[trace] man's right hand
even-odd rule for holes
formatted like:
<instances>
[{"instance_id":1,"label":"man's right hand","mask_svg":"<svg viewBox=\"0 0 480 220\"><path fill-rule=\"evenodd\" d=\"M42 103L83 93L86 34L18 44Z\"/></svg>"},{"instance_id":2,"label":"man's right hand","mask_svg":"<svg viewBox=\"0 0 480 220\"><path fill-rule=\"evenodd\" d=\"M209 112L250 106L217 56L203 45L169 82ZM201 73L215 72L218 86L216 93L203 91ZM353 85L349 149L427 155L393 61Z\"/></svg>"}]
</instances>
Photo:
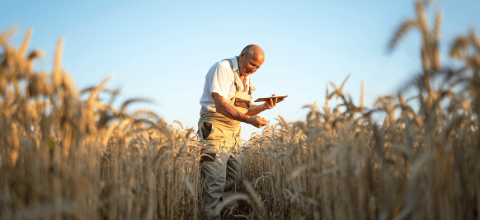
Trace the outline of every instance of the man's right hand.
<instances>
[{"instance_id":1,"label":"man's right hand","mask_svg":"<svg viewBox=\"0 0 480 220\"><path fill-rule=\"evenodd\" d=\"M249 118L247 122L248 123L258 128L260 128L269 124L269 121L267 121L263 118L258 116L253 116L249 117Z\"/></svg>"},{"instance_id":2,"label":"man's right hand","mask_svg":"<svg viewBox=\"0 0 480 220\"><path fill-rule=\"evenodd\" d=\"M226 101L224 97L223 97L217 93L213 92L212 95L213 99L214 99L216 111L221 114L231 119L247 123L259 128L269 124L269 121L266 121L265 119L258 116L249 116L242 113L236 109Z\"/></svg>"}]
</instances>

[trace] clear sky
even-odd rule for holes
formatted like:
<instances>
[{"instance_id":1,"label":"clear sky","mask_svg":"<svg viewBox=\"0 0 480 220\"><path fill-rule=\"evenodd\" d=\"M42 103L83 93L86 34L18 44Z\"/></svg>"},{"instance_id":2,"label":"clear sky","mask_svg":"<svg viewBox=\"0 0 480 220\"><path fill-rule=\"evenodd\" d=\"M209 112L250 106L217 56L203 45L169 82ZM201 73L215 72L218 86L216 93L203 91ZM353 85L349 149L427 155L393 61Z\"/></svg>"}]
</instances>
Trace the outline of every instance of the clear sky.
<instances>
[{"instance_id":1,"label":"clear sky","mask_svg":"<svg viewBox=\"0 0 480 220\"><path fill-rule=\"evenodd\" d=\"M57 40L61 37L65 38L63 61L64 69L70 73L79 89L97 84L112 73L115 77L107 85L111 88L121 88L122 94L119 101L135 97L145 97L155 101L156 105L137 105L137 108L149 108L166 118L167 122L180 121L185 125L196 126L200 108L199 102L203 89L205 74L216 61L237 56L245 45L258 44L264 49L266 59L261 69L251 76L256 89L255 98L274 94L290 96L275 108L259 115L275 123L274 118L281 115L290 121L304 119L307 111L301 106L318 101L320 107L324 102L326 84L331 80L339 85L347 75L352 74L344 90L349 91L355 102L359 104L361 81L366 81L366 105L370 107L378 96L396 93L400 86L420 69L419 54L419 33L411 32L393 53L386 53L387 43L400 23L406 19L415 17L414 2L409 0L293 1L108 1L38 1L0 0L0 31L16 25L19 33L10 41L18 47L28 27L34 28L29 48L39 48L45 53L44 70L51 70L53 54ZM471 28L480 33L480 0L445 0L435 2L429 9L429 20L433 23L435 9L443 8L442 49L445 53L455 36L467 33ZM261 131L243 123L243 138L247 140L252 132Z\"/></svg>"}]
</instances>

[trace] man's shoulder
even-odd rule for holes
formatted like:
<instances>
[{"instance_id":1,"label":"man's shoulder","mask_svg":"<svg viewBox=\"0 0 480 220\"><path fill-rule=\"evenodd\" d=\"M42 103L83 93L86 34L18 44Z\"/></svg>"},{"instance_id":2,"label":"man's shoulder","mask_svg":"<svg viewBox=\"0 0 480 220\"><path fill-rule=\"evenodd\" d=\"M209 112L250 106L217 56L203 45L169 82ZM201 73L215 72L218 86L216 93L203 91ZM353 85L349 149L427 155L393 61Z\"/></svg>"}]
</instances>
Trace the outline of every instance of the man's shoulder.
<instances>
[{"instance_id":1,"label":"man's shoulder","mask_svg":"<svg viewBox=\"0 0 480 220\"><path fill-rule=\"evenodd\" d=\"M233 70L231 66L229 61L226 59L219 61L214 64L210 70L209 73L213 73L215 72L220 73L224 73L230 75L231 75L232 72L233 74Z\"/></svg>"},{"instance_id":2,"label":"man's shoulder","mask_svg":"<svg viewBox=\"0 0 480 220\"><path fill-rule=\"evenodd\" d=\"M224 59L220 61L215 64L217 65L226 69L226 70L230 70L231 72L232 68L230 64L231 61L228 59Z\"/></svg>"}]
</instances>

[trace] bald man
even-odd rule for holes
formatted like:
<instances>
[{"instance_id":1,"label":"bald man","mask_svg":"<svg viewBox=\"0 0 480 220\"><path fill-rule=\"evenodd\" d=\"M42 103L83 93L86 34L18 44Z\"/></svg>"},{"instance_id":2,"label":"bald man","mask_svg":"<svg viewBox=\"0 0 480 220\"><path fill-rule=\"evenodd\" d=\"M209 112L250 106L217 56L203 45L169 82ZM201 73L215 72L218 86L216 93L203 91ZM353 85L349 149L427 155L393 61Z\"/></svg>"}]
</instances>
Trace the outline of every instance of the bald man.
<instances>
[{"instance_id":1,"label":"bald man","mask_svg":"<svg viewBox=\"0 0 480 220\"><path fill-rule=\"evenodd\" d=\"M248 45L242 51L240 55L233 58L223 60L214 64L206 75L203 94L200 101L201 107L199 125L199 137L203 147L201 156L202 176L205 182L203 210L209 218L214 218L213 212L222 202L235 193L241 183L240 179L241 139L241 122L247 123L259 128L269 124L265 119L255 115L272 108L284 99L272 99L259 106L252 104L252 92L256 90L251 81L251 75L259 69L266 59L263 51L258 45Z\"/></svg>"}]
</instances>

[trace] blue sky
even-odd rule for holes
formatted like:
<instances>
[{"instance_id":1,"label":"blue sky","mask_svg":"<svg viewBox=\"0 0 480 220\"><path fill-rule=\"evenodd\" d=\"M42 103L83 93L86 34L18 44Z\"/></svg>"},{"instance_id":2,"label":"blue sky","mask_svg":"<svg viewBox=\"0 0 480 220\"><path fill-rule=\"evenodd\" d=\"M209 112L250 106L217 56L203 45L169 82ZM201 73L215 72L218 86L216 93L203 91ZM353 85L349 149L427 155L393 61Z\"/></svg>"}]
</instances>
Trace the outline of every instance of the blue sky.
<instances>
[{"instance_id":1,"label":"blue sky","mask_svg":"<svg viewBox=\"0 0 480 220\"><path fill-rule=\"evenodd\" d=\"M17 27L19 33L10 41L18 47L28 27L34 28L29 48L40 48L45 54L44 67L47 71L51 70L53 53L58 39L64 37L63 67L72 75L79 89L97 84L109 75L116 76L107 85L111 88L121 88L120 101L135 97L145 97L155 101L156 105L137 105L136 108L150 108L170 122L177 119L185 125L196 126L200 108L199 102L203 89L205 75L214 62L237 55L243 47L252 43L260 45L265 51L266 60L261 69L251 76L257 90L254 97L270 96L274 94L290 96L275 108L259 115L273 122L279 114L291 121L304 119L307 111L301 107L319 100L319 107L324 103L325 86L330 80L339 85L347 75L352 74L344 90L349 91L355 102L359 104L361 81L366 81L366 105L370 107L378 96L393 94L413 75L420 70L419 53L420 42L418 33L412 31L391 54L386 52L387 43L400 23L406 19L415 17L414 1L402 0L323 1L106 1L34 1L0 0L0 27L1 31L13 26ZM454 37L474 29L480 32L480 0L454 0L448 1L436 1L429 9L429 18L432 24L435 10L439 8L443 9L442 51L446 52ZM243 123L243 138L247 140L251 133L259 130Z\"/></svg>"}]
</instances>

